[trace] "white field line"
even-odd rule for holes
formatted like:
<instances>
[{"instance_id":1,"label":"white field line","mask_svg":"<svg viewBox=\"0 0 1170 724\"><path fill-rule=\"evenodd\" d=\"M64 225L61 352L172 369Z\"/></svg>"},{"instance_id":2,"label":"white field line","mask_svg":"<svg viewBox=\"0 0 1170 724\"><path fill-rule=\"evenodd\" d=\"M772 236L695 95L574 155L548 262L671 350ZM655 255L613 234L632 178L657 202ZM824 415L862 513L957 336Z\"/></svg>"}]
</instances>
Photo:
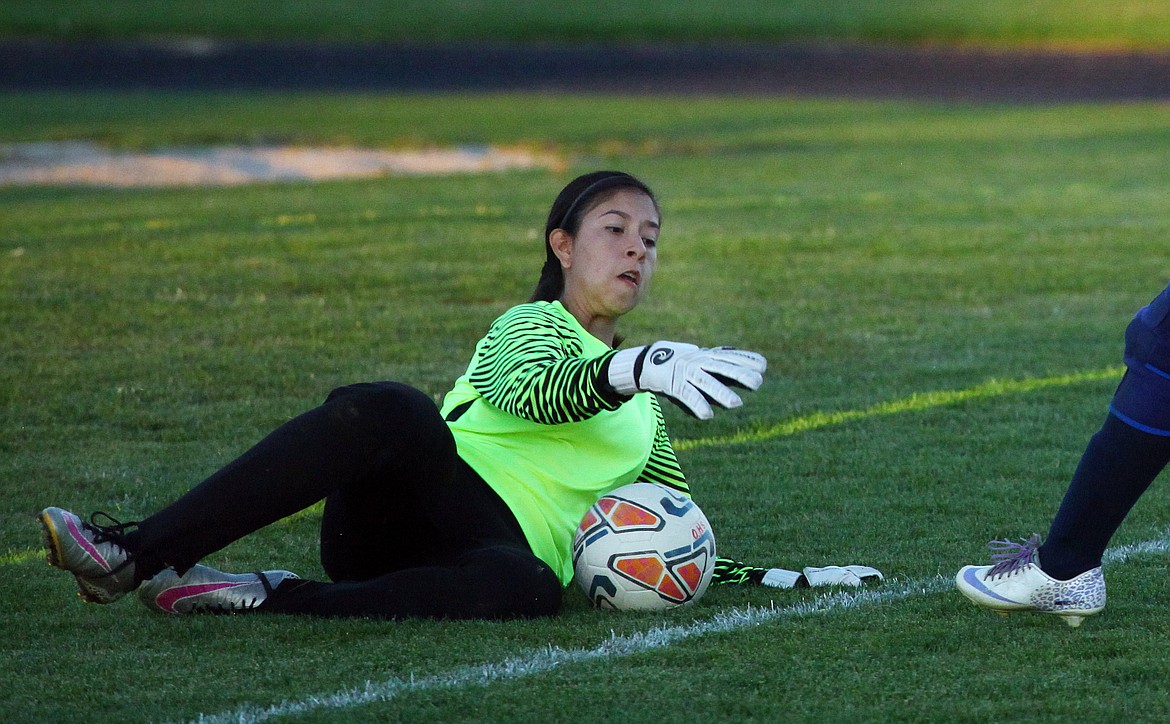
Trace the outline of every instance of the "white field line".
<instances>
[{"instance_id":1,"label":"white field line","mask_svg":"<svg viewBox=\"0 0 1170 724\"><path fill-rule=\"evenodd\" d=\"M614 659L665 647L678 642L710 634L733 631L777 620L847 610L949 591L953 580L940 576L905 583L892 579L879 587L825 594L812 600L781 607L733 609L715 614L709 619L682 626L663 627L625 636L614 636L592 648L567 650L555 646L527 652L496 662L454 668L446 672L422 677L394 678L379 682L367 681L363 686L269 706L247 705L227 712L198 714L194 722L257 722L280 716L293 716L318 710L335 711L373 703L390 701L406 693L488 685L495 682L512 680L547 672L568 664ZM872 417L911 412L967 401L1031 392L1039 389L1111 378L1121 373L1117 367L1068 375L1005 381L993 380L965 390L926 393L860 410L815 414L785 422L766 429L738 433L727 437L682 441L675 446L680 449L758 442ZM1164 538L1109 551L1106 561L1119 563L1134 555L1164 553L1170 546L1170 540Z\"/></svg>"},{"instance_id":2,"label":"white field line","mask_svg":"<svg viewBox=\"0 0 1170 724\"><path fill-rule=\"evenodd\" d=\"M395 678L380 682L366 682L365 686L266 707L245 706L229 712L199 715L194 721L207 724L225 722L260 722L273 717L293 715L318 710L338 710L372 703L389 701L403 694L426 691L485 685L548 672L564 665L619 658L669 646L675 643L705 635L739 630L774 620L856 608L868 604L877 604L941 592L954 584L941 576L923 581L904 583L892 581L873 589L828 594L812 600L782 607L733 609L717 613L709 619L685 625L657 628L622 636L615 635L592 648L566 649L554 646L527 652L496 662L454 668L446 672L420 678Z\"/></svg>"},{"instance_id":3,"label":"white field line","mask_svg":"<svg viewBox=\"0 0 1170 724\"><path fill-rule=\"evenodd\" d=\"M738 608L717 613L708 619L685 625L658 628L623 636L613 636L592 648L566 649L554 646L530 651L496 662L457 667L442 673L423 677L394 678L379 682L367 681L364 686L267 706L246 705L231 711L199 715L194 721L205 724L232 723L244 724L322 710L337 711L369 704L390 701L404 694L493 684L545 673L566 665L616 659L666 647L682 641L712 634L736 631L778 620L851 610L946 592L954 587L953 578L940 576L903 582L892 580L878 586L854 591L842 590L788 606L765 608ZM1132 558L1170 553L1170 531L1166 531L1161 538L1107 550L1105 557L1106 564L1120 564Z\"/></svg>"}]
</instances>

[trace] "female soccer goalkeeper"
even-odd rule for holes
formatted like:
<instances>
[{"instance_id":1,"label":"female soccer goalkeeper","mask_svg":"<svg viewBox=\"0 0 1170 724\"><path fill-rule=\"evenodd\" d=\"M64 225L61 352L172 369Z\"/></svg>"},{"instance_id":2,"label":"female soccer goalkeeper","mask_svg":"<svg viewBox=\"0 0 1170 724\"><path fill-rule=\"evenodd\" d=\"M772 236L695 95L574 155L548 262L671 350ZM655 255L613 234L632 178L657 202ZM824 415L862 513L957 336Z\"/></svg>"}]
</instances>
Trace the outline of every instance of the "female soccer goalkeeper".
<instances>
[{"instance_id":1,"label":"female soccer goalkeeper","mask_svg":"<svg viewBox=\"0 0 1170 724\"><path fill-rule=\"evenodd\" d=\"M50 563L73 574L86 601L109 603L136 589L147 607L173 614L246 610L345 617L505 618L547 616L559 611L563 587L572 580L571 541L580 518L597 497L627 482L648 481L688 490L667 435L657 395L663 395L700 419L711 418L714 407L736 408L742 400L729 386L758 389L767 364L754 352L665 341L624 350L614 349L616 323L644 296L656 268L661 213L648 186L628 174L604 171L580 176L561 190L548 215L545 237L547 258L531 301L504 312L477 344L468 367L438 409L426 394L398 382L356 384L334 390L321 406L297 416L169 506L138 523L97 522L51 506L40 514ZM285 570L230 575L198 563L205 555L322 499L326 500L320 532L320 559L331 582L307 581ZM831 568L770 575L780 585L851 582L872 569ZM722 561L719 577L729 582L762 581L765 571Z\"/></svg>"}]
</instances>

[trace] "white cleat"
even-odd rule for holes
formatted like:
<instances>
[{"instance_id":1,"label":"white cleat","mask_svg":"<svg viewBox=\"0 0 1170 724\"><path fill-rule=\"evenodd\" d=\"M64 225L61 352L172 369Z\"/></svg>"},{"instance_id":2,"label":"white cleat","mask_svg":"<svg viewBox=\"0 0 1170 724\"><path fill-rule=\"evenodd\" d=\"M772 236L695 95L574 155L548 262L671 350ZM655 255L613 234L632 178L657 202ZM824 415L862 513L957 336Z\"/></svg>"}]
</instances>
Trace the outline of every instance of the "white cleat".
<instances>
[{"instance_id":1,"label":"white cleat","mask_svg":"<svg viewBox=\"0 0 1170 724\"><path fill-rule=\"evenodd\" d=\"M956 574L956 585L960 592L976 604L1004 615L1015 612L1027 611L1046 613L1061 616L1070 627L1079 627L1085 618L1103 611L1106 603L1106 589L1102 570L1099 566L1066 581L1054 579L1041 570L1036 552L1041 540L1037 534L1022 545L1005 541L992 541L991 548L1001 551L992 557L999 562L988 566L965 566Z\"/></svg>"}]
</instances>

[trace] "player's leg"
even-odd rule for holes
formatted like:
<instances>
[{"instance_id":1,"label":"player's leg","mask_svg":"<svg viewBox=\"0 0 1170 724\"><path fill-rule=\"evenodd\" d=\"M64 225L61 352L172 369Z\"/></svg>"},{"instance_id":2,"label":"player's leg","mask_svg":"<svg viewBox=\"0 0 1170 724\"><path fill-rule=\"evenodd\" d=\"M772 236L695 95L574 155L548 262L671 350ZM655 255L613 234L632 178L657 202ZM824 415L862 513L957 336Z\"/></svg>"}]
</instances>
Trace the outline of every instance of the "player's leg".
<instances>
[{"instance_id":1,"label":"player's leg","mask_svg":"<svg viewBox=\"0 0 1170 724\"><path fill-rule=\"evenodd\" d=\"M321 523L320 551L322 567L333 581L362 581L391 572L425 565L491 542L527 547L525 536L505 503L457 454L452 440L446 453L436 446L436 453L412 466L391 462L329 494ZM449 437L445 423L440 422L442 432Z\"/></svg>"},{"instance_id":2,"label":"player's leg","mask_svg":"<svg viewBox=\"0 0 1170 724\"><path fill-rule=\"evenodd\" d=\"M562 586L555 572L532 554L520 526L502 499L467 464L452 453L454 465L450 475L417 476L411 469L393 467L333 493L327 501L322 523L321 550L323 568L336 583L292 582L282 587L268 611L326 616L363 616L392 619L415 617L448 618L503 618L551 615L559 609Z\"/></svg>"},{"instance_id":3,"label":"player's leg","mask_svg":"<svg viewBox=\"0 0 1170 724\"><path fill-rule=\"evenodd\" d=\"M76 575L84 597L101 603L112 601L168 566L182 572L204 556L253 531L315 503L349 482L402 455L426 460L441 459L451 447L451 441L435 435L435 429L445 431L434 404L425 394L398 383L371 383L339 388L321 405L280 426L267 437L172 504L130 528L126 526L89 524L67 511L51 507L41 514L50 561Z\"/></svg>"},{"instance_id":4,"label":"player's leg","mask_svg":"<svg viewBox=\"0 0 1170 724\"><path fill-rule=\"evenodd\" d=\"M409 618L503 618L551 615L559 609L562 586L555 572L532 554L514 515L491 488L459 458L447 425L436 413L415 416L412 450L378 458L361 474L348 479L328 495L321 526L321 563L334 582L303 581L282 570L250 574L228 574L198 565L182 576L169 569L143 585L138 595L150 608L171 613L190 613L251 610L335 617Z\"/></svg>"},{"instance_id":5,"label":"player's leg","mask_svg":"<svg viewBox=\"0 0 1170 724\"><path fill-rule=\"evenodd\" d=\"M322 564L334 582L304 581L282 571L231 575L198 565L181 578L169 570L143 585L138 594L149 608L170 613L191 613L250 610L329 617L492 619L553 615L559 608L562 587L555 572L532 554L513 515L492 489L460 460L454 475L428 479L388 466L329 495L322 524Z\"/></svg>"},{"instance_id":6,"label":"player's leg","mask_svg":"<svg viewBox=\"0 0 1170 724\"><path fill-rule=\"evenodd\" d=\"M1047 540L1039 550L1043 571L1058 579L1069 579L1100 565L1102 556L1111 538L1143 493L1170 461L1170 292L1169 288L1136 316L1127 329L1125 358L1127 370L1114 395L1106 421L1089 443L1050 528Z\"/></svg>"},{"instance_id":7,"label":"player's leg","mask_svg":"<svg viewBox=\"0 0 1170 724\"><path fill-rule=\"evenodd\" d=\"M498 544L479 547L431 564L394 571L371 579L339 582L287 581L281 584L262 609L266 612L334 617L362 617L386 619L418 618L481 619L533 618L554 615L560 608L562 586L554 571L524 546Z\"/></svg>"},{"instance_id":8,"label":"player's leg","mask_svg":"<svg viewBox=\"0 0 1170 724\"><path fill-rule=\"evenodd\" d=\"M1100 560L1110 540L1141 495L1170 461L1170 286L1137 314L1126 330L1126 374L1116 390L1104 425L1091 439L1074 474L1043 546L1037 535L1023 545L1002 542L998 563L990 566L966 566L957 574L958 589L976 603L1001 612L1028 610L1064 615L1072 626L1078 625L1084 616L1099 612L1105 605L1105 587Z\"/></svg>"}]
</instances>

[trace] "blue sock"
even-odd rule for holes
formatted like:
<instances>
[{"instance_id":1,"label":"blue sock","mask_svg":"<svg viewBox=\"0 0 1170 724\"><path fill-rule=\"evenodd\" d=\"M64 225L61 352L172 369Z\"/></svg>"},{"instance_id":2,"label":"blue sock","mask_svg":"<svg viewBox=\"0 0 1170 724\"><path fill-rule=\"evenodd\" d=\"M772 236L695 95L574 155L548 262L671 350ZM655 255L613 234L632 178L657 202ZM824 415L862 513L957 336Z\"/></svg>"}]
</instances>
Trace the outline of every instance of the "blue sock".
<instances>
[{"instance_id":1,"label":"blue sock","mask_svg":"<svg viewBox=\"0 0 1170 724\"><path fill-rule=\"evenodd\" d=\"M1091 439L1076 470L1040 551L1041 568L1055 579L1066 580L1100 565L1102 556L1111 538L1142 494L1170 461L1170 437L1152 434L1136 429L1110 414L1101 428Z\"/></svg>"}]
</instances>

